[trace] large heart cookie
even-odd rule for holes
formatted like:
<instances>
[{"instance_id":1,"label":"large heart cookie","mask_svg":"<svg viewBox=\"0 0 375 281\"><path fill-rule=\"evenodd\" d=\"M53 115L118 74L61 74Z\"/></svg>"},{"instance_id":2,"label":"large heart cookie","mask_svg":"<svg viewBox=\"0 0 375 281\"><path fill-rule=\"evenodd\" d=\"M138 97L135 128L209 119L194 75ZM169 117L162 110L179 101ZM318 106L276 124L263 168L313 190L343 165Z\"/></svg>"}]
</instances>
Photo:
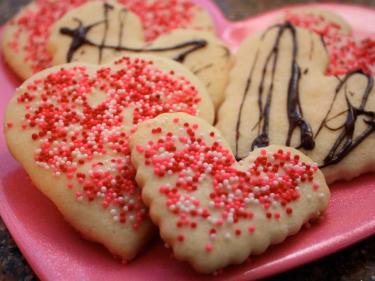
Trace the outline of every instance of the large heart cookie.
<instances>
[{"instance_id":1,"label":"large heart cookie","mask_svg":"<svg viewBox=\"0 0 375 281\"><path fill-rule=\"evenodd\" d=\"M50 55L47 51L47 43L50 33L52 25L67 12L91 0L35 0L24 8L12 19L7 24L3 34L2 43L2 48L5 59L12 68L23 80L35 73L51 66L52 59ZM160 35L177 28L192 28L211 31L213 30L213 24L209 14L200 7L188 0L149 0L145 1L129 0L118 0L117 2L122 4L135 13L141 18L146 40L153 40Z\"/></svg>"},{"instance_id":2,"label":"large heart cookie","mask_svg":"<svg viewBox=\"0 0 375 281\"><path fill-rule=\"evenodd\" d=\"M182 63L201 79L213 100L215 106L219 105L222 101L230 67L230 53L223 43L212 34L207 32L192 30L176 30L160 37L156 40L149 43L142 40L143 36L141 24L135 15L121 5L114 3L105 3L98 1L93 1L69 12L55 24L52 29L48 48L52 56L54 65L71 62L106 63L121 55L132 53L149 53L168 57Z\"/></svg>"},{"instance_id":3,"label":"large heart cookie","mask_svg":"<svg viewBox=\"0 0 375 281\"><path fill-rule=\"evenodd\" d=\"M310 219L318 217L327 206L329 195L329 190L325 182L324 176L313 161L293 148L274 146L256 150L241 162L236 161L227 143L221 135L219 131L201 119L181 113L161 115L140 125L130 141L132 153L132 161L137 168L136 182L142 187L142 198L150 210L151 219L158 225L162 239L171 246L177 259L188 261L197 271L208 273L231 264L240 264L251 254L259 254L265 251L271 244L280 243L289 235L297 233L303 224Z\"/></svg>"},{"instance_id":4,"label":"large heart cookie","mask_svg":"<svg viewBox=\"0 0 375 281\"><path fill-rule=\"evenodd\" d=\"M11 153L21 163L37 188L52 200L63 215L65 219L87 238L103 244L113 253L127 260L132 259L149 238L152 230L147 211L140 198L140 192L134 180L135 170L130 161L130 151L128 147L129 136L139 123L165 112L183 112L201 116L210 122L214 121L213 107L203 85L197 78L180 65L168 59L150 56L125 57L113 63L99 67L87 64L72 64L51 68L37 74L22 84L8 106L5 119L5 136Z\"/></svg>"},{"instance_id":5,"label":"large heart cookie","mask_svg":"<svg viewBox=\"0 0 375 281\"><path fill-rule=\"evenodd\" d=\"M350 179L375 168L375 111L375 91L373 87L373 78L360 71L352 72L340 77L326 76L325 72L329 61L327 53L320 37L306 29L297 28L288 22L274 25L265 31L250 38L242 43L236 55L235 64L230 74L230 83L226 90L226 98L219 111L217 127L222 131L237 159L245 158L253 148L275 144L292 146L300 149L322 167L328 183L340 179Z\"/></svg>"}]
</instances>

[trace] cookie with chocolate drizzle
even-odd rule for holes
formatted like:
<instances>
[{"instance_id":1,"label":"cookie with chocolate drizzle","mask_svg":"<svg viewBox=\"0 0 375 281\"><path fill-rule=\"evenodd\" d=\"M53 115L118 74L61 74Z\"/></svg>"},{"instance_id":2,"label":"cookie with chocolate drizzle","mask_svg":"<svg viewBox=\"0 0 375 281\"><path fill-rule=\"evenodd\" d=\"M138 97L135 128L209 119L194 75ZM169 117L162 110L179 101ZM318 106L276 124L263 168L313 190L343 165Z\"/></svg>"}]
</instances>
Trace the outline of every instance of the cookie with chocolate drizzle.
<instances>
[{"instance_id":1,"label":"cookie with chocolate drizzle","mask_svg":"<svg viewBox=\"0 0 375 281\"><path fill-rule=\"evenodd\" d=\"M236 55L235 64L230 74L230 83L226 91L225 100L219 112L217 125L229 142L238 161L244 158L254 149L272 144L292 146L301 150L319 164L329 182L341 179L349 180L363 173L375 170L375 151L374 147L375 137L375 91L373 85L373 77L361 70L353 70L344 75L327 76L326 71L329 61L327 50L321 38L315 33L297 27L287 21L273 26L243 42Z\"/></svg>"},{"instance_id":2,"label":"cookie with chocolate drizzle","mask_svg":"<svg viewBox=\"0 0 375 281\"><path fill-rule=\"evenodd\" d=\"M143 34L140 22L133 13L122 6L113 2L106 3L100 2L91 2L69 12L54 25L49 42L49 51L53 58L53 65L69 62L85 62L101 64L112 60L117 57L131 53L146 53L168 57L185 65L202 80L209 92L215 105L219 105L222 101L224 90L227 83L227 76L230 66L230 53L223 43L208 32L192 30L175 30L149 43L143 40Z\"/></svg>"},{"instance_id":3,"label":"cookie with chocolate drizzle","mask_svg":"<svg viewBox=\"0 0 375 281\"><path fill-rule=\"evenodd\" d=\"M2 38L2 49L5 59L8 64L21 79L26 79L35 73L51 66L51 57L47 50L47 44L50 34L52 25L69 11L92 0L49 0L37 1L35 0L21 9L17 15L8 22L5 27ZM189 0L149 0L145 1L123 0L116 0L116 2L122 5L137 15L141 20L146 41L151 41L162 35L171 31L177 28L188 28L213 32L214 26L211 17L203 8Z\"/></svg>"}]
</instances>

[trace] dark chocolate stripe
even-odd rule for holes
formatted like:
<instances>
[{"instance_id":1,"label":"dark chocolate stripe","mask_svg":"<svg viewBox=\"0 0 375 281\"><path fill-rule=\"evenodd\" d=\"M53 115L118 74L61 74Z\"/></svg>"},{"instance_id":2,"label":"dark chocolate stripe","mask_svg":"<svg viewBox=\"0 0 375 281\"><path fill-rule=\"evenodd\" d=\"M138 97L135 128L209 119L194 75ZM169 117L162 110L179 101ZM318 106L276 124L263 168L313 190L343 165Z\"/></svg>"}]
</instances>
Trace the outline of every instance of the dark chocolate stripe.
<instances>
[{"instance_id":1,"label":"dark chocolate stripe","mask_svg":"<svg viewBox=\"0 0 375 281\"><path fill-rule=\"evenodd\" d=\"M105 3L103 4L104 10L104 32L102 40L100 45L98 46L99 50L99 56L98 60L100 64L102 61L103 50L105 45L106 45L106 41L108 33L109 24L108 20L109 20L108 14L109 16L109 11L113 9L114 7L111 5L107 3Z\"/></svg>"},{"instance_id":2,"label":"dark chocolate stripe","mask_svg":"<svg viewBox=\"0 0 375 281\"><path fill-rule=\"evenodd\" d=\"M263 147L269 145L269 120L271 111L271 107L274 83L279 55L279 51L281 39L287 30L291 33L293 50L292 51L291 72L288 86L287 101L287 112L289 124L288 133L285 144L290 145L292 134L297 127L301 129L300 147L307 149L313 149L314 143L311 127L303 117L302 110L299 98L299 82L301 73L297 62L298 44L297 46L296 29L289 22L282 24L273 26L266 31L262 36L261 40L263 40L268 32L274 28L278 29L275 42L270 52L267 56L266 61L262 68L262 74L260 83L258 87L258 102L259 118L256 126L258 126L258 135L253 141L250 149L252 150L258 147ZM242 98L236 124L236 159L239 160L241 158L238 154L239 130L240 130L243 108L252 80L253 73L258 59L259 48L258 48L246 85ZM263 105L264 88L267 70L271 65L271 79L266 98L265 104Z\"/></svg>"},{"instance_id":3,"label":"dark chocolate stripe","mask_svg":"<svg viewBox=\"0 0 375 281\"><path fill-rule=\"evenodd\" d=\"M366 139L369 135L375 131L375 112L367 111L364 109L374 85L373 77L367 75L361 71L356 71L346 75L339 83L335 90L335 94L329 109L325 117L320 125L316 135L317 136L324 127L330 130L336 130L340 129L342 130L332 147L325 158L323 163L320 167L322 168L339 162L343 159L354 149ZM329 115L337 99L339 92L346 86L348 82L354 75L362 75L366 77L367 81L367 85L363 93L360 106L356 108L351 104L346 91L345 96L348 109L345 113L347 114L344 125L333 129L327 125ZM366 129L354 139L354 134L356 127L356 123L359 116L364 116L368 118L362 121L367 125Z\"/></svg>"}]
</instances>

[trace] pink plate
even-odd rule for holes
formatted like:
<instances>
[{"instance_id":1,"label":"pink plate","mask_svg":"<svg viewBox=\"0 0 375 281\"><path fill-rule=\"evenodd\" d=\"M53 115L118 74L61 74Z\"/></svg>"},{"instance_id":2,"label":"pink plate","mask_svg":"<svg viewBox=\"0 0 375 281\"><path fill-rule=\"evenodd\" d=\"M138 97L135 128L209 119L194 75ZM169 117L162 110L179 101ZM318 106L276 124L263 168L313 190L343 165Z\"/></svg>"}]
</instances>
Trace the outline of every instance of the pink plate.
<instances>
[{"instance_id":1,"label":"pink plate","mask_svg":"<svg viewBox=\"0 0 375 281\"><path fill-rule=\"evenodd\" d=\"M350 245L375 233L375 174L363 176L351 182L333 184L332 189L332 198L328 209L323 219L308 230L304 230L296 236L288 238L285 243L272 247L262 256L253 258L242 265L229 267L219 277L200 275L194 272L187 264L175 261L159 240L155 239L143 253L132 263L125 265L116 260L101 246L84 240L65 222L52 203L33 187L24 171L8 152L3 135L0 135L0 213L17 244L38 276L43 280L159 280L168 277L169 280L246 280L263 278L309 262ZM198 1L212 13L220 36L234 49L248 34L263 29L283 10L274 11L239 22L232 23L226 20L215 5L208 0ZM316 5L315 6L335 11L348 20L352 25L355 33L362 36L375 35L375 11L359 7L339 5ZM0 60L0 82L1 86L0 113L1 124L6 105L19 83Z\"/></svg>"}]
</instances>

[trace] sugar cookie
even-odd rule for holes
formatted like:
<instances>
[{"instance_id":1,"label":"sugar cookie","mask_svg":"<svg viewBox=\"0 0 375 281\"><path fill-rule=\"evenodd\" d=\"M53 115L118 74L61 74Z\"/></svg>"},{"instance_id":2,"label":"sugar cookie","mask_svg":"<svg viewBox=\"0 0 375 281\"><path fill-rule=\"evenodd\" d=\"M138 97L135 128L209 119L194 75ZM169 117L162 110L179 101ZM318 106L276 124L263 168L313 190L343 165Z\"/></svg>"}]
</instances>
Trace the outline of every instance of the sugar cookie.
<instances>
[{"instance_id":1,"label":"sugar cookie","mask_svg":"<svg viewBox=\"0 0 375 281\"><path fill-rule=\"evenodd\" d=\"M100 66L85 64L70 64L48 69L33 76L22 84L8 105L5 120L5 136L10 151L26 170L35 186L54 202L66 220L87 238L105 245L112 253L126 260L132 259L149 239L153 229L148 217L148 213L140 198L140 191L134 180L135 170L130 161L130 151L128 145L129 136L136 128L139 123L165 112L185 112L191 114L197 114L212 123L214 117L212 105L202 83L182 66L168 59L152 56L122 57L111 64Z\"/></svg>"},{"instance_id":2,"label":"sugar cookie","mask_svg":"<svg viewBox=\"0 0 375 281\"><path fill-rule=\"evenodd\" d=\"M373 77L360 71L352 72L340 77L326 76L325 73L329 60L325 47L319 37L306 29L297 28L288 22L275 25L263 32L253 36L241 44L235 59L235 64L230 74L230 83L226 90L225 100L219 112L217 127L222 131L237 159L245 158L252 149L273 144L292 146L300 149L321 167L328 183L340 179L350 179L368 171L374 171L375 163L375 149L373 144L375 140L375 111L375 95L373 87Z\"/></svg>"},{"instance_id":3,"label":"sugar cookie","mask_svg":"<svg viewBox=\"0 0 375 281\"><path fill-rule=\"evenodd\" d=\"M25 7L12 19L7 23L3 33L2 44L2 48L5 60L21 79L25 79L37 72L51 66L52 59L47 50L47 42L50 35L51 26L67 12L85 3L89 2L89 0L45 0L41 1L34 1ZM176 28L190 28L214 32L213 24L209 14L200 7L189 0L149 0L145 1L123 0L118 0L117 2L124 5L130 10L137 14L141 18L146 40L153 40L160 35L171 31Z\"/></svg>"},{"instance_id":4,"label":"sugar cookie","mask_svg":"<svg viewBox=\"0 0 375 281\"><path fill-rule=\"evenodd\" d=\"M142 40L143 32L140 24L135 15L121 5L111 2L105 3L98 1L93 1L69 12L54 25L52 29L48 48L53 58L53 65L69 62L106 63L121 55L132 53L147 53L169 57L185 65L203 81L216 107L222 102L230 67L230 53L223 43L210 33L201 31L176 29L148 43Z\"/></svg>"},{"instance_id":5,"label":"sugar cookie","mask_svg":"<svg viewBox=\"0 0 375 281\"><path fill-rule=\"evenodd\" d=\"M310 219L318 217L327 206L330 194L323 175L314 162L296 149L279 146L271 146L253 151L250 155L241 162L237 162L220 132L203 120L183 113L161 115L140 125L137 131L131 138L132 161L137 169L136 181L142 188L142 198L149 208L152 221L159 226L160 234L163 240L170 245L176 258L187 261L199 272L209 273L231 264L241 264L252 254L259 254L265 251L271 244L280 243L288 236L297 233L303 224Z\"/></svg>"},{"instance_id":6,"label":"sugar cookie","mask_svg":"<svg viewBox=\"0 0 375 281\"><path fill-rule=\"evenodd\" d=\"M288 10L285 14L283 19L299 27L308 29L320 36L329 54L329 64L326 70L327 75L342 75L359 69L368 74L373 74L375 69L375 42L370 38L360 39L355 37L351 32L351 26L342 18L338 15L329 11L313 8L297 8Z\"/></svg>"}]
</instances>

